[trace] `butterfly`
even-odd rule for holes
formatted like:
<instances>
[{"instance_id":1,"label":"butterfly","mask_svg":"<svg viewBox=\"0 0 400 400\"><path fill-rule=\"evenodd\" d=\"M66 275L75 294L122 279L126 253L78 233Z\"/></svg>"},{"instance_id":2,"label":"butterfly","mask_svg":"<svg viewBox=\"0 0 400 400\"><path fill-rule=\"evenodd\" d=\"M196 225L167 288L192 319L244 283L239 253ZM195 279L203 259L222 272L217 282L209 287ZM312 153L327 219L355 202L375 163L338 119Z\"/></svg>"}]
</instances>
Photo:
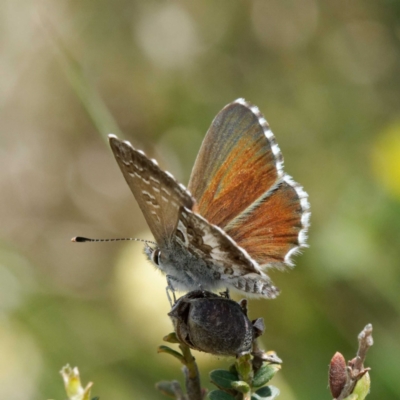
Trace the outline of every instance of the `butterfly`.
<instances>
[{"instance_id":1,"label":"butterfly","mask_svg":"<svg viewBox=\"0 0 400 400\"><path fill-rule=\"evenodd\" d=\"M283 169L283 156L267 122L257 107L242 99L238 99L223 108L214 119L204 139L193 168L187 189L168 172L161 169L155 160L149 159L143 152L132 147L129 142L120 140L114 135L109 135L110 145L119 166L139 206L156 241L155 249L146 244L145 253L154 265L167 275L169 289L188 291L199 289L214 290L220 288L233 289L255 297L274 298L280 293L265 271L270 268L283 270L287 266L293 266L291 259L301 248L306 247L307 231L309 226L310 210L307 193Z\"/></svg>"}]
</instances>

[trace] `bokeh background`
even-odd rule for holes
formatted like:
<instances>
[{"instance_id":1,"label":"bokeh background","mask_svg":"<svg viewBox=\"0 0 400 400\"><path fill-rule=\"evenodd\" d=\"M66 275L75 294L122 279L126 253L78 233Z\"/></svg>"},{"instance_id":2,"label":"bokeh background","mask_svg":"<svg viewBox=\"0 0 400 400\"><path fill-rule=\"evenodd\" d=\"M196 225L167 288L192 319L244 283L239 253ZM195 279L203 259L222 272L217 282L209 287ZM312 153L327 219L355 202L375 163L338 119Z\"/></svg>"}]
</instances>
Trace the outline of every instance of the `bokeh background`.
<instances>
[{"instance_id":1,"label":"bokeh background","mask_svg":"<svg viewBox=\"0 0 400 400\"><path fill-rule=\"evenodd\" d=\"M130 140L186 184L202 139L213 118L223 106L241 96L257 104L267 118L284 153L286 170L309 191L312 211L309 247L297 260L297 267L289 273L272 272L271 276L283 293L274 301L251 300L250 317L264 317L267 328L263 338L265 347L275 350L284 361L283 369L272 383L280 388L282 400L330 399L327 384L328 362L337 350L350 359L356 354L358 334L367 323L373 323L375 344L366 359L372 368L372 399L400 399L400 110L400 2L391 0L331 0L173 1L103 0L57 1L1 0L0 9L0 398L9 400L60 399L66 398L59 371L66 363L79 366L84 382L94 381L93 394L103 399L163 399L153 386L158 380L181 378L180 365L168 356L155 353L164 335L171 331L164 279L145 259L141 243L72 244L72 236L152 238L145 222L121 174L105 139L110 131ZM197 353L204 385L209 387L207 372L233 361Z\"/></svg>"}]
</instances>

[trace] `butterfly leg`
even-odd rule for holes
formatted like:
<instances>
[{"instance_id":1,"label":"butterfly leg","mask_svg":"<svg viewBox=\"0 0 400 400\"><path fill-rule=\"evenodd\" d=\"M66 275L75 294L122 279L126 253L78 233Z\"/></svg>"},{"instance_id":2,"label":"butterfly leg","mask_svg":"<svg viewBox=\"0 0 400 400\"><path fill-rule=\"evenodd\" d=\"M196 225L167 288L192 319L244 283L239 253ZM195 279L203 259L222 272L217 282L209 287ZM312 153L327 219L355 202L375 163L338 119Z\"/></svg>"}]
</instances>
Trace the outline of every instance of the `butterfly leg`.
<instances>
[{"instance_id":1,"label":"butterfly leg","mask_svg":"<svg viewBox=\"0 0 400 400\"><path fill-rule=\"evenodd\" d=\"M247 299L241 299L239 302L239 304L242 309L242 310L247 317L248 315L248 310L247 306L248 304Z\"/></svg>"},{"instance_id":2,"label":"butterfly leg","mask_svg":"<svg viewBox=\"0 0 400 400\"><path fill-rule=\"evenodd\" d=\"M230 299L230 293L229 288L226 288L226 290L222 292L218 293L223 297L229 299Z\"/></svg>"},{"instance_id":3,"label":"butterfly leg","mask_svg":"<svg viewBox=\"0 0 400 400\"><path fill-rule=\"evenodd\" d=\"M175 289L174 288L172 282L174 278L172 276L168 275L167 274L166 280L167 278L167 284L166 291L167 297L170 303L171 307L176 303ZM173 301L173 303L170 296L170 292L172 293Z\"/></svg>"}]
</instances>

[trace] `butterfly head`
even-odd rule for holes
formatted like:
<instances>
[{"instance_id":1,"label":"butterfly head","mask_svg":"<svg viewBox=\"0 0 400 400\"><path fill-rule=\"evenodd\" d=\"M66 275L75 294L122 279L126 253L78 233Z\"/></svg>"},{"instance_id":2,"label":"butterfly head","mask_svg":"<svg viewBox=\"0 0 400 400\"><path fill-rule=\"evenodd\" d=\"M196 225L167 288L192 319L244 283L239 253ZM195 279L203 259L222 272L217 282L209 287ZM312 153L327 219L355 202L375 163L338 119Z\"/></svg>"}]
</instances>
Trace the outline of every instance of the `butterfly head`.
<instances>
[{"instance_id":1,"label":"butterfly head","mask_svg":"<svg viewBox=\"0 0 400 400\"><path fill-rule=\"evenodd\" d=\"M145 245L144 251L149 260L158 268L160 268L161 258L161 251L159 247L158 246L152 247L147 243Z\"/></svg>"}]
</instances>

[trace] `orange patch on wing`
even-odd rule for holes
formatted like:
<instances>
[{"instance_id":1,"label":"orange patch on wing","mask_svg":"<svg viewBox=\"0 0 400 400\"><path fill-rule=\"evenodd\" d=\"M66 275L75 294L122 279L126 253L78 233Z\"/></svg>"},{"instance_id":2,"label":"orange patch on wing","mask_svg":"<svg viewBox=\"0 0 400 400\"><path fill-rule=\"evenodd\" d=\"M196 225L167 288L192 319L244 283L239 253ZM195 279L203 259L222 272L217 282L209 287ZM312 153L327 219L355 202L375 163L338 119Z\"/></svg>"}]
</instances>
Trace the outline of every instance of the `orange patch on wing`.
<instances>
[{"instance_id":1,"label":"orange patch on wing","mask_svg":"<svg viewBox=\"0 0 400 400\"><path fill-rule=\"evenodd\" d=\"M290 250L299 245L298 236L302 227L301 220L302 210L299 198L295 189L286 182L282 182L280 186L274 191L253 210L246 216L241 219L231 227L227 227L226 232L235 240L237 244L245 249L253 259L254 259L260 264L279 264L283 263L285 256Z\"/></svg>"},{"instance_id":2,"label":"orange patch on wing","mask_svg":"<svg viewBox=\"0 0 400 400\"><path fill-rule=\"evenodd\" d=\"M216 171L210 184L205 191L198 205L199 213L210 222L223 228L234 218L244 210L269 189L273 186L277 178L277 173L274 156L271 149L265 147L265 138L262 137L258 142L253 142L252 146L249 146L245 139L240 140L218 171Z\"/></svg>"}]
</instances>

